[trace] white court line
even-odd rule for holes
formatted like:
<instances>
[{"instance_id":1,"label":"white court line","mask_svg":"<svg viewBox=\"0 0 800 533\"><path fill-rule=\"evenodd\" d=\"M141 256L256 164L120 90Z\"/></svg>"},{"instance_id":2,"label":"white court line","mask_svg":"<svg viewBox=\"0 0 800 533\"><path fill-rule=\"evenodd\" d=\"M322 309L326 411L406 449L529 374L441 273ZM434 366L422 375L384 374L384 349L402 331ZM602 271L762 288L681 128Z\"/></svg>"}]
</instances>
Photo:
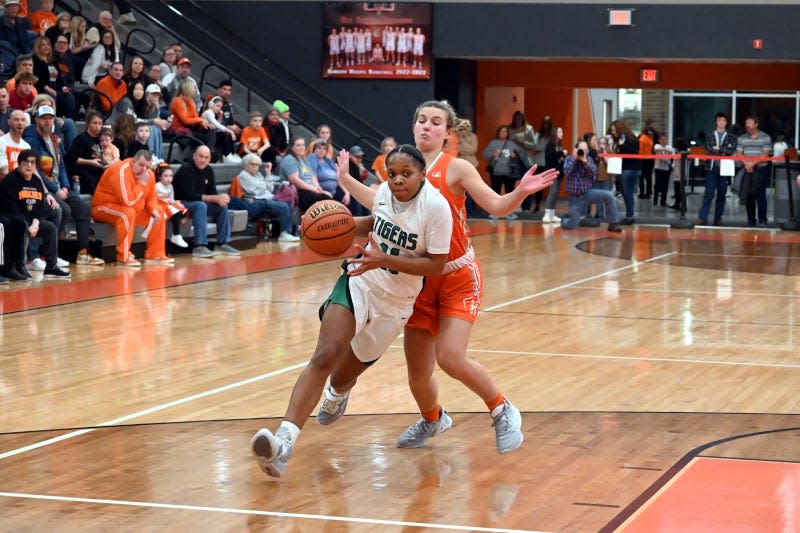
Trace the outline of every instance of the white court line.
<instances>
[{"instance_id":1,"label":"white court line","mask_svg":"<svg viewBox=\"0 0 800 533\"><path fill-rule=\"evenodd\" d=\"M660 356L656 357L633 355L628 356L618 355L575 354L552 352L531 352L502 350L480 349L468 349L467 352L497 354L521 356L539 356L569 358L596 359L609 360L617 360L629 362L650 362L683 363L715 365L732 366L746 366L776 368L800 369L800 364L782 363L765 363L750 361L732 361L710 360L683 358L673 358ZM394 348L404 348L401 346L391 346Z\"/></svg>"},{"instance_id":2,"label":"white court line","mask_svg":"<svg viewBox=\"0 0 800 533\"><path fill-rule=\"evenodd\" d=\"M349 517L268 511L232 508L173 504L117 500L73 497L7 492L0 492L0 497L18 498L96 504L154 508L178 510L200 511L235 514L239 514L313 520L395 526L464 531L472 531L492 533L548 533L548 532L518 529L508 529L415 522Z\"/></svg>"},{"instance_id":3,"label":"white court line","mask_svg":"<svg viewBox=\"0 0 800 533\"><path fill-rule=\"evenodd\" d=\"M111 420L95 424L95 427L78 430L20 448L0 454L0 460L20 454L95 431L103 427L113 426L137 418L196 400L211 396L247 385L307 366L307 362L304 362L230 384L162 404L140 411Z\"/></svg>"},{"instance_id":4,"label":"white court line","mask_svg":"<svg viewBox=\"0 0 800 533\"><path fill-rule=\"evenodd\" d=\"M648 289L631 287L633 288L618 288L619 293L620 292L663 293L681 295L695 295L718 295L718 290L708 291L688 289ZM800 295L781 293L765 293L739 292L733 291L731 297L782 297L792 299L800 298ZM601 286L579 287L577 290L606 290Z\"/></svg>"},{"instance_id":5,"label":"white court line","mask_svg":"<svg viewBox=\"0 0 800 533\"><path fill-rule=\"evenodd\" d=\"M487 312L492 311L541 296L553 293L563 289L568 288L593 280L601 278L619 272L635 268L640 262L632 262L631 264L602 273L584 278L526 296L483 309L481 312ZM677 252L669 252L645 260L640 263L646 263L669 257Z\"/></svg>"}]
</instances>

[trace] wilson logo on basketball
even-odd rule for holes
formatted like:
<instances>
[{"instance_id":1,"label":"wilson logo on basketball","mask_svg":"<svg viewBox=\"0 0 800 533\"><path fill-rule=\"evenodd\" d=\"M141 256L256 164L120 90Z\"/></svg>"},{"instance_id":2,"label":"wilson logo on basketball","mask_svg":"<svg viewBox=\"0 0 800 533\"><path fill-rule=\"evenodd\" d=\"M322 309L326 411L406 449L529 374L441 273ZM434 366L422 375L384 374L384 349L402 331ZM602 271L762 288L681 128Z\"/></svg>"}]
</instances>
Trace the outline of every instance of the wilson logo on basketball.
<instances>
[{"instance_id":1,"label":"wilson logo on basketball","mask_svg":"<svg viewBox=\"0 0 800 533\"><path fill-rule=\"evenodd\" d=\"M320 202L321 205L312 208L305 214L312 219L316 218L320 215L327 212L334 211L345 211L350 212L341 204L337 205L332 202Z\"/></svg>"}]
</instances>

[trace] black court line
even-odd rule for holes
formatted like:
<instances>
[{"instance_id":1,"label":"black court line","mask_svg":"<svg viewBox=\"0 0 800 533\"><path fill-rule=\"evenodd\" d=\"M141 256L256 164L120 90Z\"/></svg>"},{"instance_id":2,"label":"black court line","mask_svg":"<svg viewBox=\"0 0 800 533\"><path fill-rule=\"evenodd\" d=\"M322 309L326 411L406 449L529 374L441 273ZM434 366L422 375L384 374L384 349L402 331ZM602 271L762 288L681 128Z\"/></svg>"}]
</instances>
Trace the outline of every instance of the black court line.
<instances>
[{"instance_id":1,"label":"black court line","mask_svg":"<svg viewBox=\"0 0 800 533\"><path fill-rule=\"evenodd\" d=\"M284 420L282 415L271 417L253 417L189 420L141 422L127 424L99 425L7 431L0 431L0 437L51 432L70 432L74 431L156 426L165 426L187 424L195 424L258 421L275 421ZM673 411L599 411L591 410L569 411L560 410L550 411L529 411L520 411L526 415L602 415L607 414L630 415L679 415L702 416L716 415L723 416L753 416L800 417L798 413L754 412L725 412ZM342 415L349 418L374 416L381 417L404 416L418 416L419 412L395 412L391 413L356 413ZM486 415L487 411L447 411L452 415ZM731 437L696 448L701 451L706 448L729 440L733 440L740 437ZM744 437L779 431L790 431L798 428L782 430L773 430L743 435ZM638 467L623 466L619 468L660 470L664 470L660 468ZM309 417L310 422L315 419L315 414Z\"/></svg>"},{"instance_id":2,"label":"black court line","mask_svg":"<svg viewBox=\"0 0 800 533\"><path fill-rule=\"evenodd\" d=\"M697 447L690 451L675 463L661 476L602 528L598 533L611 533L615 531L628 519L647 502L673 478L690 462L704 451L715 446L736 440L757 436L787 432L800 431L800 427L778 429L761 431L723 438Z\"/></svg>"}]
</instances>

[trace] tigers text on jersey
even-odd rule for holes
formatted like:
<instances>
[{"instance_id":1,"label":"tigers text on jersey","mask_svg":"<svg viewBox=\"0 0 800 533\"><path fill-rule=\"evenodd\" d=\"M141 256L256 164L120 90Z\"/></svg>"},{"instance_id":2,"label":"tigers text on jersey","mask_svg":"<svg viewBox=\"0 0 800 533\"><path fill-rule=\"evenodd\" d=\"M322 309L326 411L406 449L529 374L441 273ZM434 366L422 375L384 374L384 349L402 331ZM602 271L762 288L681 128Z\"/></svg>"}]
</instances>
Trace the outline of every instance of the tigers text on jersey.
<instances>
[{"instance_id":1,"label":"tigers text on jersey","mask_svg":"<svg viewBox=\"0 0 800 533\"><path fill-rule=\"evenodd\" d=\"M387 183L382 183L377 191L372 208L374 220L373 227L373 236L385 253L401 256L421 257L427 254L448 254L450 247L452 228L452 217L448 203L435 187L426 180L417 195L408 202L402 203L395 201ZM381 269L374 269L364 273L361 277L373 287L383 291L387 296L401 298L415 298L422 286L422 277Z\"/></svg>"}]
</instances>

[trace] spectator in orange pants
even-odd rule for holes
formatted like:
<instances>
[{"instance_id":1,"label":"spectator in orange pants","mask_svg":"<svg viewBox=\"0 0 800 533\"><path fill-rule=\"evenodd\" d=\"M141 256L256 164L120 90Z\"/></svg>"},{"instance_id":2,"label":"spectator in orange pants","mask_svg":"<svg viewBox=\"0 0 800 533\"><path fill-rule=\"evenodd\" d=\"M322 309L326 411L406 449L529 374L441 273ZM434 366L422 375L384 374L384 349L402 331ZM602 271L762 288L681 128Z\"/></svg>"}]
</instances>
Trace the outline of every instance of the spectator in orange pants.
<instances>
[{"instance_id":1,"label":"spectator in orange pants","mask_svg":"<svg viewBox=\"0 0 800 533\"><path fill-rule=\"evenodd\" d=\"M150 168L152 156L147 150L140 150L132 158L119 161L109 166L104 172L98 184L92 199L92 217L97 221L105 222L115 226L117 239L117 261L120 266L137 267L141 265L129 252L134 236L135 226L147 226L143 235L147 237L145 257L148 262L171 263L175 260L168 257L165 251L165 221L167 217L157 198L154 175Z\"/></svg>"}]
</instances>

